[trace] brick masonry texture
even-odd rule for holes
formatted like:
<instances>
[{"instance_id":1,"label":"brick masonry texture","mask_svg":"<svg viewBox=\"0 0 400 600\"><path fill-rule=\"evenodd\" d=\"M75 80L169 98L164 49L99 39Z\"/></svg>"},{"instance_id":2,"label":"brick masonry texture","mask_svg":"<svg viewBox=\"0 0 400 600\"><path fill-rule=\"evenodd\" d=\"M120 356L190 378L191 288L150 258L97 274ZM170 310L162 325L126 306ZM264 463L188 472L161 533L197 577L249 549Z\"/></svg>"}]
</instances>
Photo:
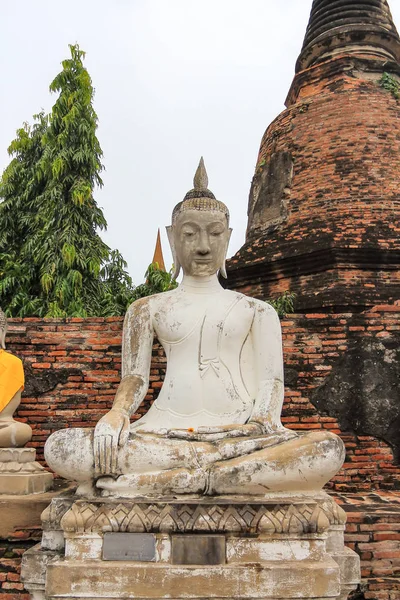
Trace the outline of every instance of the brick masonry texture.
<instances>
[{"instance_id":1,"label":"brick masonry texture","mask_svg":"<svg viewBox=\"0 0 400 600\"><path fill-rule=\"evenodd\" d=\"M282 422L288 427L300 431L328 429L340 435L346 444L347 456L344 467L329 486L349 514L346 542L360 554L363 562L363 597L367 600L393 600L400 597L399 575L400 567L400 508L391 501L395 496L393 492L398 486L400 469L394 458L391 444L366 432L342 429L338 419L316 409L310 400L324 387L337 366L353 346L363 340L391 340L399 347L400 307L396 304L375 307L361 314L346 313L326 314L322 313L289 315L282 323L284 354L287 382ZM39 460L43 462L43 446L48 436L57 429L67 427L94 427L99 418L110 408L120 378L122 318L65 319L10 319L7 343L7 349L23 359L26 373L26 388L16 418L29 423L33 429L32 447L36 448ZM20 557L41 535L38 531L20 531L11 535L9 540L0 542L0 600L28 600L19 579ZM153 352L148 393L134 418L144 414L161 389L166 363L163 349L155 342Z\"/></svg>"},{"instance_id":2,"label":"brick masonry texture","mask_svg":"<svg viewBox=\"0 0 400 600\"><path fill-rule=\"evenodd\" d=\"M15 532L15 539L11 540L4 540L0 539L0 596L1 600L29 600L30 597L20 580L21 560L23 553L39 541L41 537L41 531L37 532L35 537L30 537L30 532L24 531L19 532ZM18 535L25 540L17 539Z\"/></svg>"},{"instance_id":3,"label":"brick masonry texture","mask_svg":"<svg viewBox=\"0 0 400 600\"><path fill-rule=\"evenodd\" d=\"M29 423L33 429L32 447L36 448L39 461L43 461L43 445L52 432L64 427L94 427L101 416L110 409L120 379L122 318L69 319L65 320L28 318L9 320L7 348L23 360L27 377L23 399L16 415L18 419ZM377 489L393 489L397 487L400 470L394 459L392 449L388 443L371 435L369 431L356 432L342 428L337 418L318 412L310 400L326 382L338 363L359 340L390 340L399 347L400 325L400 305L383 305L360 314L351 313L291 315L282 321L284 356L286 371L286 393L282 420L287 427L298 430L328 429L342 436L347 448L347 456L345 467L334 480L331 487L340 492L370 491ZM161 388L166 366L166 360L162 347L155 342L151 366L149 390L134 419L145 413Z\"/></svg>"},{"instance_id":4,"label":"brick masonry texture","mask_svg":"<svg viewBox=\"0 0 400 600\"><path fill-rule=\"evenodd\" d=\"M399 81L400 67L396 63L348 56L339 56L297 74L287 100L288 108L271 123L263 137L249 199L247 242L228 263L229 287L241 291L250 286L250 294L263 299L275 297L287 290L297 293L298 310L347 306L365 306L394 301L400 297L400 195L398 181L400 166L400 101L378 84L384 71L388 71Z\"/></svg>"},{"instance_id":5,"label":"brick masonry texture","mask_svg":"<svg viewBox=\"0 0 400 600\"><path fill-rule=\"evenodd\" d=\"M346 511L348 520L346 525L345 544L360 554L362 581L359 594L354 597L366 600L399 600L400 593L400 499L398 494L380 492L379 494L373 493L365 495L361 494L335 494L336 499Z\"/></svg>"}]
</instances>

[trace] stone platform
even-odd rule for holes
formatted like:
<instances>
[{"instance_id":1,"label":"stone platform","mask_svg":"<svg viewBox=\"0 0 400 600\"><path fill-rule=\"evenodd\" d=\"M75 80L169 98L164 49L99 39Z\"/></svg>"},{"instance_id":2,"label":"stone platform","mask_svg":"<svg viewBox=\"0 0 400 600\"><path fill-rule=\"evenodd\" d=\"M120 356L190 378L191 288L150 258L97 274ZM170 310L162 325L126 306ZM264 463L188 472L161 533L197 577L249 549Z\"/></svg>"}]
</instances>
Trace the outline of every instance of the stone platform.
<instances>
[{"instance_id":1,"label":"stone platform","mask_svg":"<svg viewBox=\"0 0 400 600\"><path fill-rule=\"evenodd\" d=\"M346 514L326 493L311 496L274 496L260 498L220 497L190 497L155 499L114 499L102 498L80 499L66 494L54 499L43 515L43 542L24 554L21 578L35 600L66 598L106 599L119 598L156 599L260 599L279 600L304 599L325 600L332 599L345 600L359 582L359 558L353 551L344 547L343 536Z\"/></svg>"},{"instance_id":2,"label":"stone platform","mask_svg":"<svg viewBox=\"0 0 400 600\"><path fill-rule=\"evenodd\" d=\"M53 475L44 469L39 463L35 461L37 451L33 448L0 448L0 495L23 495L44 493L51 488L53 481Z\"/></svg>"}]
</instances>

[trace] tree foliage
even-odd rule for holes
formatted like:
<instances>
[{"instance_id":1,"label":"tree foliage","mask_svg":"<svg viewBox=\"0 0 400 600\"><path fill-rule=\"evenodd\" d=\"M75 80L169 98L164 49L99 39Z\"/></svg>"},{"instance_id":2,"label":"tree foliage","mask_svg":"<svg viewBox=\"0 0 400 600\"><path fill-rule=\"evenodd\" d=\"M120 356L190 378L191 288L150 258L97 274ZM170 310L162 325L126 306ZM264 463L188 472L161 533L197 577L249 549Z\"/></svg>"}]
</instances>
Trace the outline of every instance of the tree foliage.
<instances>
[{"instance_id":1,"label":"tree foliage","mask_svg":"<svg viewBox=\"0 0 400 600\"><path fill-rule=\"evenodd\" d=\"M9 316L85 316L122 313L133 290L132 282L126 271L126 264L118 251L111 251L101 238L98 232L106 228L106 221L93 196L96 187L101 187L102 151L96 135L97 117L93 107L94 92L91 79L83 63L85 54L76 44L70 47L71 56L62 62L62 70L51 83L50 91L59 94L50 115L36 114L32 128L26 123L8 149L12 159L0 181L0 301Z\"/></svg>"},{"instance_id":2,"label":"tree foliage","mask_svg":"<svg viewBox=\"0 0 400 600\"><path fill-rule=\"evenodd\" d=\"M13 158L4 172L0 182L0 198L4 201L0 202L0 299L8 315L21 316L40 314L42 310L40 278L40 270L34 260L31 238L37 213L36 198L42 194L44 189L44 182L37 167L43 156L42 138L48 126L48 119L42 112L34 116L34 123L32 127L26 123L17 132L15 140L9 145L8 152Z\"/></svg>"},{"instance_id":3,"label":"tree foliage","mask_svg":"<svg viewBox=\"0 0 400 600\"><path fill-rule=\"evenodd\" d=\"M158 262L149 265L145 275L146 281L142 284L137 286L134 291L133 298L134 300L155 294L171 290L176 288L178 284L172 277L172 270L167 272L159 268Z\"/></svg>"},{"instance_id":4,"label":"tree foliage","mask_svg":"<svg viewBox=\"0 0 400 600\"><path fill-rule=\"evenodd\" d=\"M30 239L35 262L40 268L40 285L47 307L46 316L84 316L98 313L102 290L100 271L110 252L108 247L99 236L98 231L106 228L106 219L92 196L96 186L102 186L100 173L103 168L101 161L102 151L96 135L97 117L92 104L94 92L89 74L83 64L84 53L76 46L70 46L71 58L63 61L63 69L50 84L50 90L59 94L49 119L49 125L42 138L43 155L37 166L39 175L45 182L44 191L36 197L37 214L35 220L35 227Z\"/></svg>"},{"instance_id":5,"label":"tree foliage","mask_svg":"<svg viewBox=\"0 0 400 600\"><path fill-rule=\"evenodd\" d=\"M98 119L93 107L94 90L90 76L83 63L85 53L76 45L70 45L70 57L62 62L62 69L50 85L50 91L58 95L50 116L41 112L34 116L33 125L24 124L9 147L8 152L12 158L0 181L0 304L9 316L72 317L123 315L131 302L139 298L173 289L178 285L172 278L172 273L161 270L158 264L150 264L146 272L144 283L135 287L127 271L127 264L118 250L110 250L98 233L106 228L106 220L94 197L94 191L103 185L101 177L103 155L96 133ZM293 310L293 295L287 294L271 303L281 316Z\"/></svg>"}]
</instances>

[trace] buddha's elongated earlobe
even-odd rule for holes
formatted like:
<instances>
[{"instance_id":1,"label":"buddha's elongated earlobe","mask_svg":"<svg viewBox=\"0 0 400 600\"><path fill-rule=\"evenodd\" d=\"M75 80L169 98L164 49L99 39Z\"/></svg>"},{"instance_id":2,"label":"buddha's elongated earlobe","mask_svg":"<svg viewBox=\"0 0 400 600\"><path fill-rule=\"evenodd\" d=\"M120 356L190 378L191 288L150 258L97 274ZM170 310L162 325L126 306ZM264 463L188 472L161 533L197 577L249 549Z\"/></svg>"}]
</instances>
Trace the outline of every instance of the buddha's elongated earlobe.
<instances>
[{"instance_id":1,"label":"buddha's elongated earlobe","mask_svg":"<svg viewBox=\"0 0 400 600\"><path fill-rule=\"evenodd\" d=\"M220 273L223 278L226 279L227 279L226 262L226 260L224 260L224 262L220 269Z\"/></svg>"},{"instance_id":2,"label":"buddha's elongated earlobe","mask_svg":"<svg viewBox=\"0 0 400 600\"><path fill-rule=\"evenodd\" d=\"M226 246L223 263L220 268L220 273L223 278L227 279L226 262L226 258L228 250L229 243L232 232L232 228L229 228L228 233Z\"/></svg>"},{"instance_id":3,"label":"buddha's elongated earlobe","mask_svg":"<svg viewBox=\"0 0 400 600\"><path fill-rule=\"evenodd\" d=\"M173 263L174 267L173 278L175 281L178 277L181 269L181 266L177 257L175 249L174 236L173 226L167 226L166 229L168 238L170 245L171 251L173 258Z\"/></svg>"}]
</instances>

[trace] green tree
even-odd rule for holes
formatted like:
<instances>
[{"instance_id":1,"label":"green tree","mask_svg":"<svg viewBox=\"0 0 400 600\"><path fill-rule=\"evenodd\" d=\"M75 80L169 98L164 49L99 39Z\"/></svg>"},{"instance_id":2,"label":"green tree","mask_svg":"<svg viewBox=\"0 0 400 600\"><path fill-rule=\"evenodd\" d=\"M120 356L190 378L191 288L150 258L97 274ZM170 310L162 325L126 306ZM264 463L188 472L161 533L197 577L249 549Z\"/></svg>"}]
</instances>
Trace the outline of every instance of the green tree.
<instances>
[{"instance_id":1,"label":"green tree","mask_svg":"<svg viewBox=\"0 0 400 600\"><path fill-rule=\"evenodd\" d=\"M132 280L127 271L127 264L118 250L112 250L108 260L101 270L102 285L103 289L100 312L101 316L115 316L124 315L129 305L133 302L135 289Z\"/></svg>"},{"instance_id":2,"label":"green tree","mask_svg":"<svg viewBox=\"0 0 400 600\"><path fill-rule=\"evenodd\" d=\"M100 273L102 266L108 259L110 250L97 232L106 228L106 221L93 196L95 186L101 187L102 151L96 135L97 117L92 104L94 92L91 79L83 63L85 53L76 45L70 45L71 58L63 61L63 69L50 84L50 90L59 94L49 119L49 125L42 139L43 153L37 167L46 183L43 192L36 197L37 213L35 230L31 240L35 263L39 266L42 293L47 305L46 316L83 316L99 314L102 294L102 281Z\"/></svg>"},{"instance_id":3,"label":"green tree","mask_svg":"<svg viewBox=\"0 0 400 600\"><path fill-rule=\"evenodd\" d=\"M12 159L0 181L0 285L0 302L8 316L44 316L53 317L76 316L106 316L123 315L131 302L139 298L174 289L177 285L171 273L161 270L157 264L151 264L146 271L144 283L135 288L127 271L127 265L118 250L111 251L97 232L106 228L106 221L93 196L95 188L102 186L102 152L96 133L98 119L93 107L94 92L91 79L83 63L85 53L76 45L70 45L71 57L62 62L63 68L50 85L50 91L59 95L48 117L42 112L34 116L33 127L25 123L8 149ZM281 315L293 309L293 297L289 294L272 303Z\"/></svg>"},{"instance_id":4,"label":"green tree","mask_svg":"<svg viewBox=\"0 0 400 600\"><path fill-rule=\"evenodd\" d=\"M168 272L160 269L158 263L151 263L149 266L145 274L145 283L139 285L134 289L133 300L159 293L171 290L176 288L178 284L172 277L172 269Z\"/></svg>"},{"instance_id":5,"label":"green tree","mask_svg":"<svg viewBox=\"0 0 400 600\"><path fill-rule=\"evenodd\" d=\"M9 149L12 161L3 174L0 185L0 302L10 316L77 316L100 315L110 286L104 278L117 258L102 240L98 232L106 227L106 221L93 196L96 187L101 187L102 151L96 135L97 117L93 107L94 92L90 76L83 64L85 53L73 44L70 48L71 57L62 63L63 68L50 85L50 90L59 95L48 118L42 113L36 116L33 127L26 125L19 130ZM131 286L125 277L128 296Z\"/></svg>"},{"instance_id":6,"label":"green tree","mask_svg":"<svg viewBox=\"0 0 400 600\"><path fill-rule=\"evenodd\" d=\"M13 158L4 172L0 181L0 244L0 300L9 315L25 316L39 313L42 304L40 298L41 291L37 266L34 263L30 241L34 229L37 210L36 199L44 190L44 179L36 167L43 156L42 138L48 127L48 118L42 112L34 116L34 123L32 127L26 123L17 131L17 135L7 150Z\"/></svg>"}]
</instances>

